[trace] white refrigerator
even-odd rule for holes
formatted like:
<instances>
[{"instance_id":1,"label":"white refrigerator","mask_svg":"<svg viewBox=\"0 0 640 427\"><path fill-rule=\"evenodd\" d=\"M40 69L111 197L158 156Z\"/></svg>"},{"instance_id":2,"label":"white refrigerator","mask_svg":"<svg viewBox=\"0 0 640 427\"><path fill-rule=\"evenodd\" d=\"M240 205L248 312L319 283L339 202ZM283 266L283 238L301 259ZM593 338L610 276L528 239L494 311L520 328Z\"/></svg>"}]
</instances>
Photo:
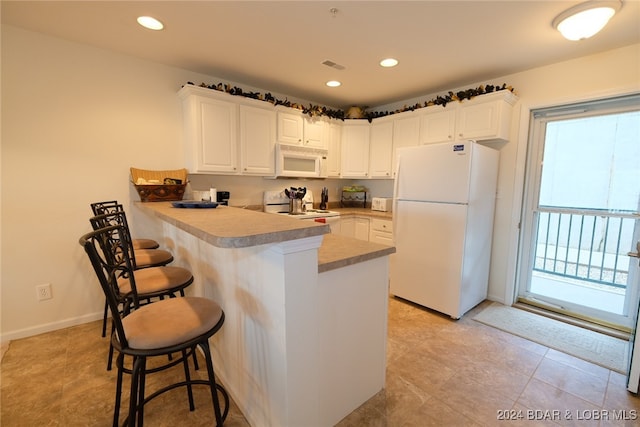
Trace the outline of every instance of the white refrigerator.
<instances>
[{"instance_id":1,"label":"white refrigerator","mask_svg":"<svg viewBox=\"0 0 640 427\"><path fill-rule=\"evenodd\" d=\"M486 298L487 294L499 154L497 150L468 141L400 148L397 152L397 171L394 189L393 233L396 251L391 269L390 292L394 295L458 319L465 313Z\"/></svg>"}]
</instances>

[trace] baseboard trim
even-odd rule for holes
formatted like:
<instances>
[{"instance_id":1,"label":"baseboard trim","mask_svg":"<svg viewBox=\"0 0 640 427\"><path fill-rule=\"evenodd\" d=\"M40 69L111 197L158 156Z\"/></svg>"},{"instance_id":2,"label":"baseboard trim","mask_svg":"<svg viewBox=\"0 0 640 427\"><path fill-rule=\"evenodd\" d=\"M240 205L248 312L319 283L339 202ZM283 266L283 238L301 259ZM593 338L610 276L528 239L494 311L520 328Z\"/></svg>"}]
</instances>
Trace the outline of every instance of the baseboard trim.
<instances>
[{"instance_id":1,"label":"baseboard trim","mask_svg":"<svg viewBox=\"0 0 640 427\"><path fill-rule=\"evenodd\" d=\"M3 345L8 344L10 341L29 337L66 328L83 324L102 319L104 313L99 312L89 314L72 318L66 319L60 321L43 324L10 332L0 334L0 343Z\"/></svg>"}]
</instances>

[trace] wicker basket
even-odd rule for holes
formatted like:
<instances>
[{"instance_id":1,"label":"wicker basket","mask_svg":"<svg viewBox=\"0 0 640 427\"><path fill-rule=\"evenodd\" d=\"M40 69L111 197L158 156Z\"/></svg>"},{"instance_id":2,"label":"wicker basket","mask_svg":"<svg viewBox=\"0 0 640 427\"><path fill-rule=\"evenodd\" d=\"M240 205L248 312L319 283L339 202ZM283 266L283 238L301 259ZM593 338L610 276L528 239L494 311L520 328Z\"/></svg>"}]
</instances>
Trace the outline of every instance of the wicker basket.
<instances>
[{"instance_id":1,"label":"wicker basket","mask_svg":"<svg viewBox=\"0 0 640 427\"><path fill-rule=\"evenodd\" d=\"M131 167L130 170L133 184L137 191L142 202L171 201L178 201L183 199L187 183L187 169L171 170L162 170L156 171L139 169ZM137 185L139 177L148 181L153 180L157 180L163 184L149 184ZM176 180L181 183L164 184L166 179Z\"/></svg>"}]
</instances>

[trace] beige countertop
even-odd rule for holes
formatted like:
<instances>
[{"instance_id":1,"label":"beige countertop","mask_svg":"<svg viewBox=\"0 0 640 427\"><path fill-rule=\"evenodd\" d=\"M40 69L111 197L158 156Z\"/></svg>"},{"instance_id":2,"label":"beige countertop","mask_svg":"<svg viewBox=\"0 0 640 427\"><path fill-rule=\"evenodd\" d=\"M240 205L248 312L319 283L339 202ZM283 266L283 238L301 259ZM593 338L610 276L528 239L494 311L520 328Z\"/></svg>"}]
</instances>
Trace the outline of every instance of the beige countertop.
<instances>
[{"instance_id":1,"label":"beige countertop","mask_svg":"<svg viewBox=\"0 0 640 427\"><path fill-rule=\"evenodd\" d=\"M395 247L388 246L333 234L325 234L322 244L318 252L318 272L320 273L363 262L368 260L395 253Z\"/></svg>"},{"instance_id":2,"label":"beige countertop","mask_svg":"<svg viewBox=\"0 0 640 427\"><path fill-rule=\"evenodd\" d=\"M318 251L318 272L323 272L362 262L394 253L396 248L331 234L329 226L311 221L293 220L286 216L273 215L246 209L224 206L213 209L174 208L170 202L136 202L137 206L153 214L159 218L215 246L225 248L240 248L287 241L313 236L324 235L322 244ZM338 210L345 215L372 213L370 209L342 208ZM376 214L389 214L375 211L373 216L381 216Z\"/></svg>"},{"instance_id":3,"label":"beige countertop","mask_svg":"<svg viewBox=\"0 0 640 427\"><path fill-rule=\"evenodd\" d=\"M311 221L294 221L290 218L239 208L220 205L216 208L174 208L170 202L136 202L137 206L154 214L161 219L215 246L225 248L235 248L248 247L271 243L276 243L326 234L330 232L329 226Z\"/></svg>"}]
</instances>

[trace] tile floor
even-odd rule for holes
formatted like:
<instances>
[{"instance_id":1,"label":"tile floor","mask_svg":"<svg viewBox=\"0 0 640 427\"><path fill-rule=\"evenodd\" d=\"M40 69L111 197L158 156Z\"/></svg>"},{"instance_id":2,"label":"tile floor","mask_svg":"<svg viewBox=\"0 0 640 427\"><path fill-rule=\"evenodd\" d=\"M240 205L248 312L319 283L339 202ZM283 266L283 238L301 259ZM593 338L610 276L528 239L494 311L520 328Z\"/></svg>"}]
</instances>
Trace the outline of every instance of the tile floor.
<instances>
[{"instance_id":1,"label":"tile floor","mask_svg":"<svg viewBox=\"0 0 640 427\"><path fill-rule=\"evenodd\" d=\"M581 426L640 425L640 398L625 391L625 376L476 322L471 317L487 303L482 304L457 321L391 297L389 315L387 387L341 421L337 426L417 426L576 425ZM2 360L1 371L1 426L110 426L114 386L114 373L105 371L107 341L99 336L100 321L11 342ZM196 411L190 413L180 390L160 397L149 404L145 419L148 426L213 426L213 413L205 387L196 387ZM225 426L248 426L247 422L233 403ZM155 382L168 381L180 375L179 371L164 372Z\"/></svg>"}]
</instances>

